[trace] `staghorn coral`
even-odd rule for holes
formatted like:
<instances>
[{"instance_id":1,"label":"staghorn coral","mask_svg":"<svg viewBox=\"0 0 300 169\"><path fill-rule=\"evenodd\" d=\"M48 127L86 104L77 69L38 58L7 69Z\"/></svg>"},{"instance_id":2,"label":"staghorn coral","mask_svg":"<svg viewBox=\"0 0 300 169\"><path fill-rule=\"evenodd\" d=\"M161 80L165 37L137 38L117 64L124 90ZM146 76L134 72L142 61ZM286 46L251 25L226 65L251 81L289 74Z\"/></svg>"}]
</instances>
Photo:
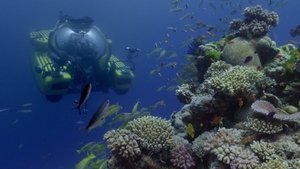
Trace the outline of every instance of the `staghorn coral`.
<instances>
[{"instance_id":1,"label":"staghorn coral","mask_svg":"<svg viewBox=\"0 0 300 169\"><path fill-rule=\"evenodd\" d=\"M108 145L108 147L111 151L111 153L117 157L119 157L125 159L132 160L139 156L141 153L138 143L139 140L137 136L129 131L130 130L123 129L119 129L121 130L112 130L105 133L104 138Z\"/></svg>"},{"instance_id":2,"label":"staghorn coral","mask_svg":"<svg viewBox=\"0 0 300 169\"><path fill-rule=\"evenodd\" d=\"M235 95L240 93L244 93L249 91L260 84L263 84L263 82L268 78L262 73L251 67L241 66L236 66L230 67L228 70L216 76L206 79L206 83L217 92L222 92L229 95ZM264 84L267 85L267 86L270 84Z\"/></svg>"},{"instance_id":3,"label":"staghorn coral","mask_svg":"<svg viewBox=\"0 0 300 169\"><path fill-rule=\"evenodd\" d=\"M259 159L251 150L247 149L245 149L230 163L231 169L255 169L260 163Z\"/></svg>"},{"instance_id":4,"label":"staghorn coral","mask_svg":"<svg viewBox=\"0 0 300 169\"><path fill-rule=\"evenodd\" d=\"M245 127L259 133L268 134L273 134L281 132L283 129L282 123L270 122L265 121L261 119L253 118L248 118L247 121L244 122Z\"/></svg>"},{"instance_id":5,"label":"staghorn coral","mask_svg":"<svg viewBox=\"0 0 300 169\"><path fill-rule=\"evenodd\" d=\"M287 136L283 135L280 139L275 142L274 141L274 146L275 150L280 157L284 159L287 159L300 158L300 146L295 142L291 136Z\"/></svg>"},{"instance_id":6,"label":"staghorn coral","mask_svg":"<svg viewBox=\"0 0 300 169\"><path fill-rule=\"evenodd\" d=\"M273 159L277 157L275 149L274 144L261 140L259 141L254 141L250 146L251 150L257 154L260 159L264 160L268 160Z\"/></svg>"},{"instance_id":7,"label":"staghorn coral","mask_svg":"<svg viewBox=\"0 0 300 169\"><path fill-rule=\"evenodd\" d=\"M286 121L293 122L300 120L300 112L292 113L294 114L289 114L285 112L282 110L275 108L270 102L262 100L256 100L251 106L251 107L256 113L260 113L265 116L268 116L270 112L275 114L270 118L282 121Z\"/></svg>"},{"instance_id":8,"label":"staghorn coral","mask_svg":"<svg viewBox=\"0 0 300 169\"><path fill-rule=\"evenodd\" d=\"M268 161L263 163L256 168L257 169L288 169L288 164L285 160L278 158L274 159L272 159Z\"/></svg>"},{"instance_id":9,"label":"staghorn coral","mask_svg":"<svg viewBox=\"0 0 300 169\"><path fill-rule=\"evenodd\" d=\"M171 154L170 160L173 166L177 168L184 169L188 169L192 167L193 166L195 166L195 162L191 154L192 152L191 148L189 144L184 144L177 146L171 150L170 154Z\"/></svg>"},{"instance_id":10,"label":"staghorn coral","mask_svg":"<svg viewBox=\"0 0 300 169\"><path fill-rule=\"evenodd\" d=\"M173 142L172 137L174 133L174 130L170 122L159 117L149 116L144 116L146 117L141 117L129 122L127 126L128 130L135 134L139 137L141 146L143 148L150 151L158 152L164 149L168 149L172 146Z\"/></svg>"},{"instance_id":11,"label":"staghorn coral","mask_svg":"<svg viewBox=\"0 0 300 169\"><path fill-rule=\"evenodd\" d=\"M270 26L274 26L273 27L277 26L279 22L279 18L278 14L274 12L270 12L264 9L259 5L252 7L246 7L243 14L245 17L244 21L240 20L236 20L236 19L230 22L230 30L234 32L235 36L240 36L248 38L257 37L261 37L267 34L268 31Z\"/></svg>"},{"instance_id":12,"label":"staghorn coral","mask_svg":"<svg viewBox=\"0 0 300 169\"><path fill-rule=\"evenodd\" d=\"M211 152L216 156L219 161L221 161L226 164L230 164L230 162L236 158L242 151L242 147L235 145L230 146L228 143L226 144L224 144L219 147L212 150Z\"/></svg>"}]
</instances>

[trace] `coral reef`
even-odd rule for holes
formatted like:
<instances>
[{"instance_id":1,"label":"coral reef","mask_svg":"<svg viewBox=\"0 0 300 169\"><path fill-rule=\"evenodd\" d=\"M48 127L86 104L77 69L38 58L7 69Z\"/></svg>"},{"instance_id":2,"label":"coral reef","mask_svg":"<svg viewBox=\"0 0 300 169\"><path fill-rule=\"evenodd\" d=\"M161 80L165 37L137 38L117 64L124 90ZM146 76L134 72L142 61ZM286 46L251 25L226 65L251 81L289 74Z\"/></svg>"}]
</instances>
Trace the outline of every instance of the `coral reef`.
<instances>
[{"instance_id":1,"label":"coral reef","mask_svg":"<svg viewBox=\"0 0 300 169\"><path fill-rule=\"evenodd\" d=\"M176 91L176 95L179 101L185 104L190 103L191 101L191 99L194 94L191 90L193 90L193 87L191 85L187 84L182 84L182 85L177 87Z\"/></svg>"},{"instance_id":2,"label":"coral reef","mask_svg":"<svg viewBox=\"0 0 300 169\"><path fill-rule=\"evenodd\" d=\"M184 144L177 146L170 151L170 160L173 166L177 168L184 169L188 169L192 167L193 166L195 166L195 162L191 154L192 152L191 148L189 144Z\"/></svg>"},{"instance_id":3,"label":"coral reef","mask_svg":"<svg viewBox=\"0 0 300 169\"><path fill-rule=\"evenodd\" d=\"M186 77L199 78L195 80L185 79L176 91L177 99L184 104L180 110L171 114L170 121L154 116L139 117L128 122L125 129L112 130L106 133L104 137L110 150L109 160L107 160L108 168L119 169L131 168L144 169L157 169L161 168L170 169L218 169L222 168L241 169L287 169L300 167L300 79L300 67L300 52L296 46L289 44L283 45L277 48L275 42L267 35L269 28L278 24L279 18L275 12L269 12L258 5L253 7L247 7L244 11L245 20L233 20L230 24L231 33L219 41L206 43L200 35L188 45L189 61L185 68L187 72L193 69L193 73Z\"/></svg>"},{"instance_id":4,"label":"coral reef","mask_svg":"<svg viewBox=\"0 0 300 169\"><path fill-rule=\"evenodd\" d=\"M237 66L239 65L231 67L226 71L224 71L224 72L210 78L206 79L206 83L217 92L221 92L230 95L236 95L240 93L244 93L250 90L251 90L260 84L263 83L266 85L270 85L269 83L265 83L262 81L266 81L267 77L261 72L257 71L255 68L243 66Z\"/></svg>"},{"instance_id":5,"label":"coral reef","mask_svg":"<svg viewBox=\"0 0 300 169\"><path fill-rule=\"evenodd\" d=\"M254 141L250 146L251 150L260 157L260 159L264 160L268 160L275 159L277 157L275 149L275 145L271 143L266 142L262 140L258 141Z\"/></svg>"},{"instance_id":6,"label":"coral reef","mask_svg":"<svg viewBox=\"0 0 300 169\"><path fill-rule=\"evenodd\" d=\"M248 149L246 149L244 150L238 154L238 156L230 163L231 169L255 169L260 163L259 158L251 151Z\"/></svg>"},{"instance_id":7,"label":"coral reef","mask_svg":"<svg viewBox=\"0 0 300 169\"><path fill-rule=\"evenodd\" d=\"M107 146L110 150L112 155L113 155L116 157L130 160L138 157L141 155L141 151L138 144L139 139L138 138L135 134L131 133L129 130L123 129L119 129L121 130L112 130L105 133L104 138L108 145Z\"/></svg>"},{"instance_id":8,"label":"coral reef","mask_svg":"<svg viewBox=\"0 0 300 169\"><path fill-rule=\"evenodd\" d=\"M270 26L274 27L278 25L279 21L279 17L276 12L270 12L264 9L259 5L252 7L246 7L243 14L245 17L244 21L240 20L235 20L231 21L230 26L230 28L235 35L235 36L239 36L251 39L251 38L256 37L261 37L267 34L268 31Z\"/></svg>"},{"instance_id":9,"label":"coral reef","mask_svg":"<svg viewBox=\"0 0 300 169\"><path fill-rule=\"evenodd\" d=\"M140 143L141 147L149 151L159 152L160 151L164 149L168 149L172 146L173 142L172 137L174 133L173 127L172 127L170 122L159 117L149 116L144 116L146 117L141 117L133 120L128 123L127 128L129 130L133 133L137 135L140 140Z\"/></svg>"},{"instance_id":10,"label":"coral reef","mask_svg":"<svg viewBox=\"0 0 300 169\"><path fill-rule=\"evenodd\" d=\"M288 163L282 159L278 158L277 159L273 159L263 163L256 168L257 169L288 169Z\"/></svg>"},{"instance_id":11,"label":"coral reef","mask_svg":"<svg viewBox=\"0 0 300 169\"><path fill-rule=\"evenodd\" d=\"M275 134L281 132L283 130L283 126L282 123L273 122L267 121L261 119L255 118L248 118L247 121L244 122L245 127L258 133L271 134Z\"/></svg>"}]
</instances>

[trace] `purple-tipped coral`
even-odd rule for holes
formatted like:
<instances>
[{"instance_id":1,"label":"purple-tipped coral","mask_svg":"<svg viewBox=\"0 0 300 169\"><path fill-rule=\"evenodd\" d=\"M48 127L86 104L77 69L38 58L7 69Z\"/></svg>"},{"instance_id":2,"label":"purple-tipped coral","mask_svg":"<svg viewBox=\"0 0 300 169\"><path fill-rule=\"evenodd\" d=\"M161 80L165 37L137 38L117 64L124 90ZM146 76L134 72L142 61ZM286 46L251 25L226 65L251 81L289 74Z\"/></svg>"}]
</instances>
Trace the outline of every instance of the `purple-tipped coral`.
<instances>
[{"instance_id":1,"label":"purple-tipped coral","mask_svg":"<svg viewBox=\"0 0 300 169\"><path fill-rule=\"evenodd\" d=\"M235 32L236 35L239 36L250 38L255 37L261 37L267 34L268 31L270 26L274 27L278 25L279 21L279 17L277 13L272 11L273 12L270 12L264 9L259 5L252 7L248 7L244 9L244 13L243 14L246 18L245 17L244 21L238 20L233 20L230 24L230 29Z\"/></svg>"},{"instance_id":2,"label":"purple-tipped coral","mask_svg":"<svg viewBox=\"0 0 300 169\"><path fill-rule=\"evenodd\" d=\"M195 166L195 162L191 154L192 150L191 151L191 146L188 144L183 144L181 145L176 147L171 150L171 158L170 160L173 166L177 168L184 169L188 169L192 167L193 166Z\"/></svg>"},{"instance_id":3,"label":"purple-tipped coral","mask_svg":"<svg viewBox=\"0 0 300 169\"><path fill-rule=\"evenodd\" d=\"M268 117L269 118L275 119L281 121L288 121L293 122L299 120L300 120L300 112L298 112L291 114L286 114L282 113L282 110L280 110L274 107L270 102L262 100L256 100L251 106L252 109L256 112Z\"/></svg>"}]
</instances>

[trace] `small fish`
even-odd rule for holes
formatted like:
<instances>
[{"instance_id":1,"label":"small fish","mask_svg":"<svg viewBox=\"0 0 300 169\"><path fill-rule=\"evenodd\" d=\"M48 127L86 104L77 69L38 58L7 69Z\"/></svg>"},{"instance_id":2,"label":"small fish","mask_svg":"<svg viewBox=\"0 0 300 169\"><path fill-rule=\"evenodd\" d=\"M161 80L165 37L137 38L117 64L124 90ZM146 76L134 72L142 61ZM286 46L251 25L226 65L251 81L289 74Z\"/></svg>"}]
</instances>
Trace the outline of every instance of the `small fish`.
<instances>
[{"instance_id":1,"label":"small fish","mask_svg":"<svg viewBox=\"0 0 300 169\"><path fill-rule=\"evenodd\" d=\"M96 143L97 142L93 141L91 142L90 142L86 144L78 150L75 151L79 154L80 154L84 152L86 152L90 150L92 146L93 147Z\"/></svg>"},{"instance_id":2,"label":"small fish","mask_svg":"<svg viewBox=\"0 0 300 169\"><path fill-rule=\"evenodd\" d=\"M27 107L32 106L32 103L25 103L19 106L23 107Z\"/></svg>"},{"instance_id":3,"label":"small fish","mask_svg":"<svg viewBox=\"0 0 300 169\"><path fill-rule=\"evenodd\" d=\"M21 109L23 110L19 110L16 112L25 113L29 113L33 111L30 109Z\"/></svg>"},{"instance_id":4,"label":"small fish","mask_svg":"<svg viewBox=\"0 0 300 169\"><path fill-rule=\"evenodd\" d=\"M150 56L154 54L159 53L163 50L162 48L158 47L159 48L155 48L149 53L146 55Z\"/></svg>"},{"instance_id":5,"label":"small fish","mask_svg":"<svg viewBox=\"0 0 300 169\"><path fill-rule=\"evenodd\" d=\"M179 7L174 7L176 8L172 8L168 11L173 12L178 12L183 11L183 8Z\"/></svg>"},{"instance_id":6,"label":"small fish","mask_svg":"<svg viewBox=\"0 0 300 169\"><path fill-rule=\"evenodd\" d=\"M76 121L75 124L77 124L81 125L85 123L86 122L79 120L81 121Z\"/></svg>"},{"instance_id":7,"label":"small fish","mask_svg":"<svg viewBox=\"0 0 300 169\"><path fill-rule=\"evenodd\" d=\"M132 114L136 114L138 109L139 103L141 102L137 101L134 105L131 112Z\"/></svg>"},{"instance_id":8,"label":"small fish","mask_svg":"<svg viewBox=\"0 0 300 169\"><path fill-rule=\"evenodd\" d=\"M208 26L207 31L210 32L215 29L214 28L213 26L212 26Z\"/></svg>"},{"instance_id":9,"label":"small fish","mask_svg":"<svg viewBox=\"0 0 300 169\"><path fill-rule=\"evenodd\" d=\"M20 121L17 119L15 120L10 124L15 125Z\"/></svg>"},{"instance_id":10,"label":"small fish","mask_svg":"<svg viewBox=\"0 0 300 169\"><path fill-rule=\"evenodd\" d=\"M9 108L2 108L4 109L0 109L0 113L3 112L5 112L9 110Z\"/></svg>"},{"instance_id":11,"label":"small fish","mask_svg":"<svg viewBox=\"0 0 300 169\"><path fill-rule=\"evenodd\" d=\"M222 124L223 118L224 117L220 116L215 115L215 117L214 115L210 121L211 124L213 125L217 125Z\"/></svg>"},{"instance_id":12,"label":"small fish","mask_svg":"<svg viewBox=\"0 0 300 169\"><path fill-rule=\"evenodd\" d=\"M166 89L167 86L165 85L161 86L157 89L157 92L161 92L162 90Z\"/></svg>"},{"instance_id":13,"label":"small fish","mask_svg":"<svg viewBox=\"0 0 300 169\"><path fill-rule=\"evenodd\" d=\"M253 57L254 56L247 56L244 61L244 64L246 64L252 61Z\"/></svg>"},{"instance_id":14,"label":"small fish","mask_svg":"<svg viewBox=\"0 0 300 169\"><path fill-rule=\"evenodd\" d=\"M90 95L92 89L92 85L93 84L90 83L86 84L82 90L79 101L77 104L78 104L76 108L77 108L80 114L81 114L81 106L85 104L86 104L86 102Z\"/></svg>"},{"instance_id":15,"label":"small fish","mask_svg":"<svg viewBox=\"0 0 300 169\"><path fill-rule=\"evenodd\" d=\"M241 108L244 104L244 102L242 98L240 97L237 98L239 108Z\"/></svg>"},{"instance_id":16,"label":"small fish","mask_svg":"<svg viewBox=\"0 0 300 169\"><path fill-rule=\"evenodd\" d=\"M97 158L96 157L93 153L88 154L85 158L83 158L77 165L76 163L75 169L85 169L89 166L93 159Z\"/></svg>"},{"instance_id":17,"label":"small fish","mask_svg":"<svg viewBox=\"0 0 300 169\"><path fill-rule=\"evenodd\" d=\"M176 27L170 26L168 26L167 29L173 32L176 32L177 31Z\"/></svg>"},{"instance_id":18,"label":"small fish","mask_svg":"<svg viewBox=\"0 0 300 169\"><path fill-rule=\"evenodd\" d=\"M167 53L167 49L166 51L165 49L161 51L159 55L161 57L162 57Z\"/></svg>"},{"instance_id":19,"label":"small fish","mask_svg":"<svg viewBox=\"0 0 300 169\"><path fill-rule=\"evenodd\" d=\"M195 137L195 130L192 124L190 123L188 123L187 128L187 132L190 137L193 138Z\"/></svg>"},{"instance_id":20,"label":"small fish","mask_svg":"<svg viewBox=\"0 0 300 169\"><path fill-rule=\"evenodd\" d=\"M266 120L269 121L271 121L276 113L274 112L269 112L267 116L266 115Z\"/></svg>"},{"instance_id":21,"label":"small fish","mask_svg":"<svg viewBox=\"0 0 300 169\"><path fill-rule=\"evenodd\" d=\"M19 149L22 149L23 148L23 144L21 142L18 146Z\"/></svg>"},{"instance_id":22,"label":"small fish","mask_svg":"<svg viewBox=\"0 0 300 169\"><path fill-rule=\"evenodd\" d=\"M192 19L193 19L194 15L193 17L193 13L186 13L186 14L180 17L179 20Z\"/></svg>"},{"instance_id":23,"label":"small fish","mask_svg":"<svg viewBox=\"0 0 300 169\"><path fill-rule=\"evenodd\" d=\"M101 105L93 115L91 119L86 127L86 130L89 132L98 126L104 119L103 120L103 115L106 114L107 111L110 103L109 100L106 100L105 102L101 104Z\"/></svg>"}]
</instances>

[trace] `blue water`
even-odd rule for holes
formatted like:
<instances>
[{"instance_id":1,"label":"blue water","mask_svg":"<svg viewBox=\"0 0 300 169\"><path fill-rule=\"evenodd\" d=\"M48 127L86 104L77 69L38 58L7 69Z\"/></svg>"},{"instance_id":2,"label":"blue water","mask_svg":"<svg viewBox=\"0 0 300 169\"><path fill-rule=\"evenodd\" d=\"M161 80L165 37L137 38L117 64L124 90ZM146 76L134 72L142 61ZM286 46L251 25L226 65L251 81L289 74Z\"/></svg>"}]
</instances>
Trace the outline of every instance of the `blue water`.
<instances>
[{"instance_id":1,"label":"blue water","mask_svg":"<svg viewBox=\"0 0 300 169\"><path fill-rule=\"evenodd\" d=\"M83 126L74 123L80 120L87 122L91 115L92 111L96 109L103 100L108 99L114 104L119 103L123 108L124 112L129 111L138 99L141 103L141 107L147 107L162 99L167 105L152 114L168 118L172 112L180 109L182 105L176 99L174 92L156 92L157 88L168 83L166 77L174 78L178 69L166 70L162 77L149 75L149 71L166 60L153 56L145 55L153 49L155 43L165 39L166 33L170 34L172 43L162 45L165 49L176 50L178 56L170 61L177 61L179 65L184 64L184 55L186 50L181 43L191 36L201 35L207 31L187 32L182 31L183 25L196 20L200 20L207 24L227 28L227 25L220 23L217 18L227 15L233 10L224 5L224 9L220 9L220 4L226 4L227 0L218 0L206 1L199 7L200 0L183 0L183 4L188 3L188 7L184 12L174 13L169 11L170 7L169 0L91 0L87 1L69 0L1 0L0 5L1 36L0 89L0 108L9 108L8 111L0 112L0 169L72 169L82 156L78 156L75 151L89 141L101 141L103 135L108 129L107 127L97 128L88 135L85 131L79 129ZM81 115L72 110L74 100L78 98L78 94L67 95L58 103L49 103L38 90L32 75L29 61L33 51L29 38L29 31L53 28L57 20L59 11L75 16L90 16L105 34L113 40L113 53L123 59L125 54L124 47L133 46L142 49L140 56L135 60L136 66L134 85L126 95L118 96L112 90L108 93L96 92L92 93L88 103L88 109L92 110L86 115ZM252 1L253 5L262 4L264 8L268 8L277 11L280 16L280 25L269 32L278 45L289 42L290 40L299 41L299 37L292 39L289 35L289 29L299 25L299 19L296 14L299 10L300 2L294 0L279 6L268 6L268 0ZM32 103L31 112L26 113L16 112L23 103ZM181 21L177 19L188 12L194 12L194 19ZM176 26L178 30L175 34L167 30L168 26ZM210 6L209 1L218 8L215 10ZM243 8L250 2L244 0ZM242 17L238 13L235 17ZM232 3L241 2L233 0ZM218 34L216 38L222 35Z\"/></svg>"}]
</instances>

